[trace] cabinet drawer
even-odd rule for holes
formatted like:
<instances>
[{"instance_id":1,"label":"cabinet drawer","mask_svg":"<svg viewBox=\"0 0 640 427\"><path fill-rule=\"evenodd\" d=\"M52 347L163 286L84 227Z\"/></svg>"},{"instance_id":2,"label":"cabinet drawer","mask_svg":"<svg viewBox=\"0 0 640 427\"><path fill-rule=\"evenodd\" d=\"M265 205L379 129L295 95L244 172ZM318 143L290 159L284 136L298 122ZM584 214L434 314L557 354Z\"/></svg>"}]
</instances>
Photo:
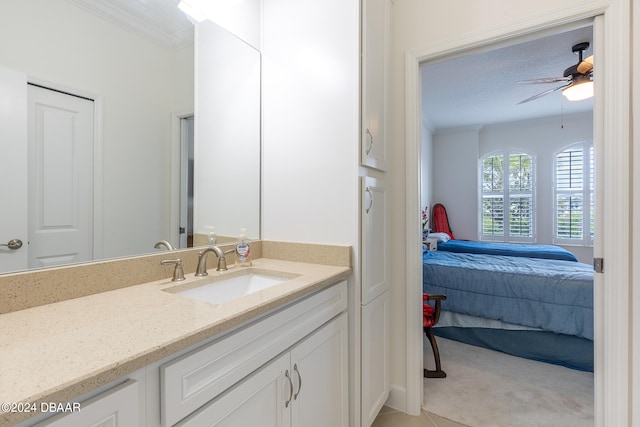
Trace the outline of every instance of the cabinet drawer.
<instances>
[{"instance_id":1,"label":"cabinet drawer","mask_svg":"<svg viewBox=\"0 0 640 427\"><path fill-rule=\"evenodd\" d=\"M35 425L34 427L61 427L72 426L83 427L102 426L125 427L136 427L140 426L138 383L133 380L129 380L124 383L81 403L77 412L55 416Z\"/></svg>"},{"instance_id":2,"label":"cabinet drawer","mask_svg":"<svg viewBox=\"0 0 640 427\"><path fill-rule=\"evenodd\" d=\"M234 333L160 367L161 378L162 422L163 426L173 425L221 393L341 312L347 309L346 280L272 314Z\"/></svg>"}]
</instances>

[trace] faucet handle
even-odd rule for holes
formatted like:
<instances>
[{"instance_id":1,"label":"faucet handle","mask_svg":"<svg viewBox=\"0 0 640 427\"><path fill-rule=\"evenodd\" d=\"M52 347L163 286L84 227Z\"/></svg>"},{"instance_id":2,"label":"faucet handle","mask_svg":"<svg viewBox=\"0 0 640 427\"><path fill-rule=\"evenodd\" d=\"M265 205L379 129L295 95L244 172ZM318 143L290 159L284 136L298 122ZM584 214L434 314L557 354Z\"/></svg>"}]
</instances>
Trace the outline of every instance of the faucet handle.
<instances>
[{"instance_id":1,"label":"faucet handle","mask_svg":"<svg viewBox=\"0 0 640 427\"><path fill-rule=\"evenodd\" d=\"M161 261L162 266L163 265L170 264L175 264L172 281L180 281L185 280L184 273L182 265L182 260L180 259L176 259L174 260L165 260Z\"/></svg>"},{"instance_id":2,"label":"faucet handle","mask_svg":"<svg viewBox=\"0 0 640 427\"><path fill-rule=\"evenodd\" d=\"M225 255L235 252L235 249L230 249L226 251L223 251L222 256L219 257L216 271L224 271L228 270L227 263Z\"/></svg>"}]
</instances>

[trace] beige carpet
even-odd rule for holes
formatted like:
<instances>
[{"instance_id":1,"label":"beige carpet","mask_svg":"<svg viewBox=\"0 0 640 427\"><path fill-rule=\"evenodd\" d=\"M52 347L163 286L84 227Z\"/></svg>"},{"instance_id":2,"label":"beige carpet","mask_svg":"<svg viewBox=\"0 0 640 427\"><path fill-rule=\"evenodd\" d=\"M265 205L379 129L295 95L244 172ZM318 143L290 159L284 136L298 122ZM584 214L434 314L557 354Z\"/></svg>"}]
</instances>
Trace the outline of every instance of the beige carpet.
<instances>
[{"instance_id":1,"label":"beige carpet","mask_svg":"<svg viewBox=\"0 0 640 427\"><path fill-rule=\"evenodd\" d=\"M440 349L443 370L448 374L446 379L424 379L424 410L472 427L582 427L593 426L593 374L510 356L505 354L437 337ZM433 367L433 356L428 342L425 338L425 366Z\"/></svg>"}]
</instances>

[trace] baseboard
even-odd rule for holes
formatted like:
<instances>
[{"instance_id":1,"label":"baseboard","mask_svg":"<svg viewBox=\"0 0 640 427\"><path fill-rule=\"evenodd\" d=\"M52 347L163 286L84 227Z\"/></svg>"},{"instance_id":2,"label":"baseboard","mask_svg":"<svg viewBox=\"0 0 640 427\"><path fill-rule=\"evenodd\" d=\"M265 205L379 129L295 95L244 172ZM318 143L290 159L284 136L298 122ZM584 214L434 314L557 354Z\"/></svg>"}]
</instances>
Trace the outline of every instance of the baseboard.
<instances>
[{"instance_id":1,"label":"baseboard","mask_svg":"<svg viewBox=\"0 0 640 427\"><path fill-rule=\"evenodd\" d=\"M390 385L390 391L389 396L386 402L385 401L385 406L395 409L399 411L406 412L406 388L401 387L396 385Z\"/></svg>"}]
</instances>

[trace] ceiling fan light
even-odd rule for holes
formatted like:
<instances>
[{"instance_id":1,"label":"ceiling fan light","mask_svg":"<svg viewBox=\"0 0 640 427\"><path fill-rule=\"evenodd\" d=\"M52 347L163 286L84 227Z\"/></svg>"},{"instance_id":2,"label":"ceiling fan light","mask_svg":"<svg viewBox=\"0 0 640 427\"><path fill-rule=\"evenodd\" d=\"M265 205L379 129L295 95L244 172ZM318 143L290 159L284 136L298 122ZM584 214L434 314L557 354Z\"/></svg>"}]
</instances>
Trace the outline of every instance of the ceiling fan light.
<instances>
[{"instance_id":1,"label":"ceiling fan light","mask_svg":"<svg viewBox=\"0 0 640 427\"><path fill-rule=\"evenodd\" d=\"M566 88L562 91L564 96L570 101L578 101L586 99L592 97L594 93L593 85L593 81L587 81L579 83L575 83Z\"/></svg>"}]
</instances>

